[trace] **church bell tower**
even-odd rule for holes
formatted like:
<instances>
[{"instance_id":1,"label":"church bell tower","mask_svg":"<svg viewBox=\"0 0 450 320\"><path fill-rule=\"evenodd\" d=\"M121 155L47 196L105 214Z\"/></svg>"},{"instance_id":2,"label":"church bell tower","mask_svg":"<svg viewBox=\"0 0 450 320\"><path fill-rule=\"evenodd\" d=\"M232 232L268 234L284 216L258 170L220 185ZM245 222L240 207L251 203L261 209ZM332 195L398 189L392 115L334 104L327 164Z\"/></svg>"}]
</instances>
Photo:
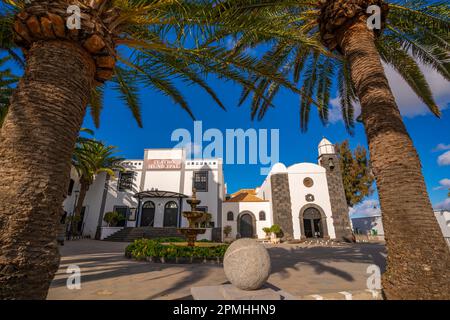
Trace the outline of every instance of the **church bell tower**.
<instances>
[{"instance_id":1,"label":"church bell tower","mask_svg":"<svg viewBox=\"0 0 450 320\"><path fill-rule=\"evenodd\" d=\"M349 214L349 210L346 199L342 175L340 166L340 162L334 146L329 140L323 138L319 145L318 150L319 155L318 159L319 165L325 168L332 213L333 223L337 240L344 240L351 241L352 237L352 232Z\"/></svg>"}]
</instances>

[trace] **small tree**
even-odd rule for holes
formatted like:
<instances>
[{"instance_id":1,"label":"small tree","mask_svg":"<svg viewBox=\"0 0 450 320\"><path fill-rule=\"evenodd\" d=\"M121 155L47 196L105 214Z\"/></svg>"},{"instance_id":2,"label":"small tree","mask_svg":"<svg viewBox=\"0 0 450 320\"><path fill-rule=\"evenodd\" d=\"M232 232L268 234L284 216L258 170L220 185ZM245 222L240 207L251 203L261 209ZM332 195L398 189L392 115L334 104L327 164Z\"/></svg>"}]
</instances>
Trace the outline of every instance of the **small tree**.
<instances>
[{"instance_id":1,"label":"small tree","mask_svg":"<svg viewBox=\"0 0 450 320\"><path fill-rule=\"evenodd\" d=\"M265 227L263 228L262 229L264 233L265 231L266 236L270 236L271 231L272 232L270 227Z\"/></svg>"},{"instance_id":2,"label":"small tree","mask_svg":"<svg viewBox=\"0 0 450 320\"><path fill-rule=\"evenodd\" d=\"M372 194L373 190L372 186L374 181L374 177L371 172L366 149L360 145L353 151L350 149L348 140L346 140L341 143L336 145L336 150L339 155L343 181L347 204L351 207L361 202L366 197Z\"/></svg>"},{"instance_id":3,"label":"small tree","mask_svg":"<svg viewBox=\"0 0 450 320\"><path fill-rule=\"evenodd\" d=\"M125 217L117 212L115 211L111 212L106 212L103 220L107 223L108 223L108 227L112 227L116 226L119 222L125 220Z\"/></svg>"},{"instance_id":4,"label":"small tree","mask_svg":"<svg viewBox=\"0 0 450 320\"><path fill-rule=\"evenodd\" d=\"M275 224L271 226L270 231L277 236L279 236L279 235L281 232L282 231L280 226L277 224Z\"/></svg>"},{"instance_id":5,"label":"small tree","mask_svg":"<svg viewBox=\"0 0 450 320\"><path fill-rule=\"evenodd\" d=\"M232 230L232 227L228 225L224 227L223 231L226 237L227 237L231 234Z\"/></svg>"},{"instance_id":6,"label":"small tree","mask_svg":"<svg viewBox=\"0 0 450 320\"><path fill-rule=\"evenodd\" d=\"M80 186L80 191L74 212L75 216L80 216L83 205L83 203L90 185L94 182L96 175L105 172L112 177L114 177L116 171L123 171L124 169L120 162L124 159L122 158L114 156L117 151L116 147L104 145L102 142L90 139L79 137L73 154L72 163L79 176ZM73 228L75 234L77 230Z\"/></svg>"}]
</instances>

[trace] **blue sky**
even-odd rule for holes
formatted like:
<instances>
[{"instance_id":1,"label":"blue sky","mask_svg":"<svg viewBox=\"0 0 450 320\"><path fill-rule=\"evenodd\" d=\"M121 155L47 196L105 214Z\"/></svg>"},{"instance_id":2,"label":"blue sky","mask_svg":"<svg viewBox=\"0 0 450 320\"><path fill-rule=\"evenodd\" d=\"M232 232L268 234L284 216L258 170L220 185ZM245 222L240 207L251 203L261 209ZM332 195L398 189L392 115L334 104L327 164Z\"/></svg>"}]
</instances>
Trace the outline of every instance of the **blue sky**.
<instances>
[{"instance_id":1,"label":"blue sky","mask_svg":"<svg viewBox=\"0 0 450 320\"><path fill-rule=\"evenodd\" d=\"M314 110L307 133L300 133L298 105L299 97L287 91L280 92L275 101L276 108L270 110L262 121L251 121L248 104L238 108L237 103L241 88L233 84L210 78L209 81L227 107L227 111L221 110L201 89L192 86L181 87L197 119L202 121L204 130L215 127L223 132L227 129L241 128L245 130L249 128L280 129L280 161L288 165L298 162L317 162L317 145L323 136L334 142L339 142L349 138L352 148L359 144L367 146L366 139L362 125L358 123L354 137L349 136L339 118L339 112L333 106L331 110L331 123L325 128L320 122ZM102 114L100 128L95 133L96 138L118 147L123 156L129 158L143 158L143 148L173 147L176 143L171 141L171 133L179 127L193 131L193 120L168 98L152 91L142 89L141 97L144 128L139 128L129 112L113 91L107 90L104 110ZM450 99L450 86L440 76L429 70L424 70L435 94L436 99L443 110L442 118L438 119L429 113L426 108L389 68L387 72L406 124L421 158L425 178L432 203L439 206L447 199L447 189L438 189L442 180L445 184L450 177L450 166L438 165L438 158L450 149L450 110L448 106ZM229 192L233 192L241 188L255 187L260 185L264 178L260 173L260 165L225 165L225 177ZM373 200L360 205L360 212L373 211ZM88 114L84 123L84 127L95 128ZM442 144L439 151L435 150L438 144ZM376 193L371 199L376 199Z\"/></svg>"}]
</instances>

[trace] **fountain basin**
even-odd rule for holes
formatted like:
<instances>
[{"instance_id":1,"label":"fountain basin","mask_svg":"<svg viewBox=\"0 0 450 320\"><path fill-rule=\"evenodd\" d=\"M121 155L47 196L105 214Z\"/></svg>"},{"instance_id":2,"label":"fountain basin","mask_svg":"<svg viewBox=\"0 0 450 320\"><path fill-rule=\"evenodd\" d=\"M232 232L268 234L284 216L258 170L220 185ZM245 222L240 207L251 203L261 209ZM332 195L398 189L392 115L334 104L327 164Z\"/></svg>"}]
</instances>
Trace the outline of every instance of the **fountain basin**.
<instances>
[{"instance_id":1,"label":"fountain basin","mask_svg":"<svg viewBox=\"0 0 450 320\"><path fill-rule=\"evenodd\" d=\"M188 244L188 246L192 246L193 247L197 238L197 235L202 234L203 234L207 231L206 230L205 228L178 228L177 230L186 237Z\"/></svg>"},{"instance_id":2,"label":"fountain basin","mask_svg":"<svg viewBox=\"0 0 450 320\"><path fill-rule=\"evenodd\" d=\"M194 224L199 223L206 221L206 216L205 212L201 211L185 211L181 214L189 221L189 226L190 228L194 228Z\"/></svg>"}]
</instances>

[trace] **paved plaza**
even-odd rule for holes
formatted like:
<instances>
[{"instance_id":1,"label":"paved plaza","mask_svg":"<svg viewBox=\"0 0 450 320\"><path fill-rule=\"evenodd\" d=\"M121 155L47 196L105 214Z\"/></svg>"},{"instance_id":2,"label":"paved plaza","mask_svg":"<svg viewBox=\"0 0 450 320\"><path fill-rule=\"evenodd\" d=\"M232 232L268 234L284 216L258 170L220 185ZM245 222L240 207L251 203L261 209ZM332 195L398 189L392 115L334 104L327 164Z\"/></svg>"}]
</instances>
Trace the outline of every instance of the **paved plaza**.
<instances>
[{"instance_id":1,"label":"paved plaza","mask_svg":"<svg viewBox=\"0 0 450 320\"><path fill-rule=\"evenodd\" d=\"M61 247L61 264L49 291L48 299L175 299L191 299L190 287L217 285L228 283L221 265L213 264L164 264L133 261L124 257L124 250L128 243L87 240L67 241L65 246ZM272 260L272 272L268 282L269 287L283 290L296 296L366 289L367 267L372 264L378 265L384 271L386 253L383 244L345 244L335 247L311 246L287 244L273 246L267 245ZM69 276L66 272L69 265L78 265L81 270L81 290L69 290L66 285Z\"/></svg>"}]
</instances>

